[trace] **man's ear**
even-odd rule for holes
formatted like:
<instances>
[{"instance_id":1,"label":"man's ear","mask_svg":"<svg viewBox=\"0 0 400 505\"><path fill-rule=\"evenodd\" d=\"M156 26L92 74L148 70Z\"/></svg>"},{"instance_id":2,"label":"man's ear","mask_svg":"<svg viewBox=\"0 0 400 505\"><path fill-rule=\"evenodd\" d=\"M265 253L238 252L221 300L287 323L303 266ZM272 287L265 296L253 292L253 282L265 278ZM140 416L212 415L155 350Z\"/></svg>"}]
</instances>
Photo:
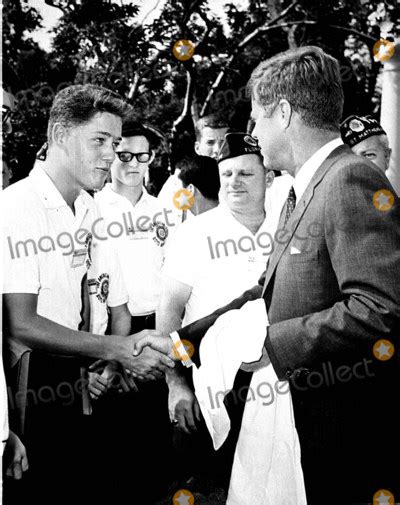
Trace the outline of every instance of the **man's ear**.
<instances>
[{"instance_id":1,"label":"man's ear","mask_svg":"<svg viewBox=\"0 0 400 505\"><path fill-rule=\"evenodd\" d=\"M281 123L284 129L287 129L290 125L292 117L292 107L289 102L285 99L281 99L278 105L278 109L279 117L281 121Z\"/></svg>"},{"instance_id":2,"label":"man's ear","mask_svg":"<svg viewBox=\"0 0 400 505\"><path fill-rule=\"evenodd\" d=\"M392 150L391 148L387 148L385 151L386 168L387 169L389 168L390 160L392 152Z\"/></svg>"},{"instance_id":3,"label":"man's ear","mask_svg":"<svg viewBox=\"0 0 400 505\"><path fill-rule=\"evenodd\" d=\"M196 154L200 155L200 142L198 141L196 141L194 145L194 147Z\"/></svg>"},{"instance_id":4,"label":"man's ear","mask_svg":"<svg viewBox=\"0 0 400 505\"><path fill-rule=\"evenodd\" d=\"M193 184L189 184L186 189L194 196L195 196L195 194L197 190L197 189Z\"/></svg>"},{"instance_id":5,"label":"man's ear","mask_svg":"<svg viewBox=\"0 0 400 505\"><path fill-rule=\"evenodd\" d=\"M150 164L154 161L155 157L155 151L153 150L151 150L151 156L149 161L148 164Z\"/></svg>"},{"instance_id":6,"label":"man's ear","mask_svg":"<svg viewBox=\"0 0 400 505\"><path fill-rule=\"evenodd\" d=\"M51 134L52 142L60 146L64 145L66 141L68 135L68 131L66 127L61 124L62 123L56 122L53 126Z\"/></svg>"},{"instance_id":7,"label":"man's ear","mask_svg":"<svg viewBox=\"0 0 400 505\"><path fill-rule=\"evenodd\" d=\"M272 170L268 170L265 177L266 179L266 186L267 188L271 187L272 184L275 178L275 174Z\"/></svg>"}]
</instances>

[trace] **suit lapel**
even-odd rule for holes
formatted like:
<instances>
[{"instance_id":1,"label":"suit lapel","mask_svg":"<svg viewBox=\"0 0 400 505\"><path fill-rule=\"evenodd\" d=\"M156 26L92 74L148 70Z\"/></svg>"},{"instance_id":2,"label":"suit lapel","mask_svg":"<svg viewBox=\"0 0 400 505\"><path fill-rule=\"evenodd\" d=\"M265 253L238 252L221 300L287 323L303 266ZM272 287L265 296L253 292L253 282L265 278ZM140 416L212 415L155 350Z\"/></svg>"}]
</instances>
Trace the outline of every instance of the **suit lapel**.
<instances>
[{"instance_id":1,"label":"suit lapel","mask_svg":"<svg viewBox=\"0 0 400 505\"><path fill-rule=\"evenodd\" d=\"M262 295L263 296L270 281L274 273L278 263L282 255L286 249L293 236L304 213L313 197L315 188L319 185L329 168L343 155L348 153L348 146L341 146L335 149L322 164L318 169L312 178L300 200L296 204L296 206L287 223L286 227L284 227L284 222L286 211L286 203L280 217L277 231L286 229L285 240L278 242L275 239L275 249L267 265L267 268Z\"/></svg>"}]
</instances>

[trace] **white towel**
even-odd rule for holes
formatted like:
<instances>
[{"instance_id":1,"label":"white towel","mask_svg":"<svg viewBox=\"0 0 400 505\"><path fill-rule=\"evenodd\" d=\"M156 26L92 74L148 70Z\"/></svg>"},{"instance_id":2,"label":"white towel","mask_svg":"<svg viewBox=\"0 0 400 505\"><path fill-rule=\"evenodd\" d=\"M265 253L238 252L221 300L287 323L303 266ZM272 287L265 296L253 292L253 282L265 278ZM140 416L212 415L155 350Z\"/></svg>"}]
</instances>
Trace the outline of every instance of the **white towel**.
<instances>
[{"instance_id":1,"label":"white towel","mask_svg":"<svg viewBox=\"0 0 400 505\"><path fill-rule=\"evenodd\" d=\"M268 323L265 305L263 299L247 302L241 309L230 311L219 317L215 323L207 332L200 345L200 368L193 366L193 378L195 393L207 426L213 441L214 449L219 449L226 439L230 429L230 420L223 402L224 396L232 389L237 372L243 362L251 362L259 360L261 356Z\"/></svg>"},{"instance_id":2,"label":"white towel","mask_svg":"<svg viewBox=\"0 0 400 505\"><path fill-rule=\"evenodd\" d=\"M306 505L306 499L303 475L300 460L300 447L297 433L294 423L293 408L288 381L279 381L270 363L253 373L248 393L240 432L235 454L229 491L227 505ZM220 448L229 433L230 421L223 403L223 398L232 388L236 374L242 362L258 361L262 354L268 320L264 301L261 299L248 302L239 310L231 311L222 315L208 331L200 345L201 367L193 370L193 374L196 396L198 400L215 448Z\"/></svg>"}]
</instances>

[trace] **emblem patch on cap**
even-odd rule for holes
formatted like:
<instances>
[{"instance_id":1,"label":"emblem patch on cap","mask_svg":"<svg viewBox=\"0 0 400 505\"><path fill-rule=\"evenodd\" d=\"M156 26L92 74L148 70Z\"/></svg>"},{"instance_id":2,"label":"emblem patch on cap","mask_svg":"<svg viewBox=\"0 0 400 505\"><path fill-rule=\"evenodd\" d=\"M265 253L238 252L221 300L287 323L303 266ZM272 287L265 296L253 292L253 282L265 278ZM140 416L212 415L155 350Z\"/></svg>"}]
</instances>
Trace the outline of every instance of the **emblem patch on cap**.
<instances>
[{"instance_id":1,"label":"emblem patch on cap","mask_svg":"<svg viewBox=\"0 0 400 505\"><path fill-rule=\"evenodd\" d=\"M244 142L245 142L250 145L256 147L258 147L258 145L257 141L253 138L250 136L248 135L243 138Z\"/></svg>"},{"instance_id":2,"label":"emblem patch on cap","mask_svg":"<svg viewBox=\"0 0 400 505\"><path fill-rule=\"evenodd\" d=\"M374 135L386 134L379 122L371 116L360 116L352 115L345 119L340 126L341 135L344 142L351 147Z\"/></svg>"},{"instance_id":3,"label":"emblem patch on cap","mask_svg":"<svg viewBox=\"0 0 400 505\"><path fill-rule=\"evenodd\" d=\"M364 130L364 124L360 121L357 119L352 119L349 124L349 127L352 131L359 132Z\"/></svg>"}]
</instances>

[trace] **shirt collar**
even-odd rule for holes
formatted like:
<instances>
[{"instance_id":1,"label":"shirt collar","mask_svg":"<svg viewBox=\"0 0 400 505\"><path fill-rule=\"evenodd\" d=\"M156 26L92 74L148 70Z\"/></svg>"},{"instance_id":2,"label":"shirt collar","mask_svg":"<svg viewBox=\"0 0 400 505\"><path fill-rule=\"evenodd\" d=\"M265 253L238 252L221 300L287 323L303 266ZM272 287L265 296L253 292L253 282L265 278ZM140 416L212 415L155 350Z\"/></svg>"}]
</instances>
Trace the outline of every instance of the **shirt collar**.
<instances>
[{"instance_id":1,"label":"shirt collar","mask_svg":"<svg viewBox=\"0 0 400 505\"><path fill-rule=\"evenodd\" d=\"M122 201L127 202L130 204L129 200L125 197L119 194L112 189L111 183L107 183L101 191L102 194L108 203L114 204ZM149 197L149 194L144 186L142 188L142 194L140 198L136 204L135 207L147 201Z\"/></svg>"},{"instance_id":2,"label":"shirt collar","mask_svg":"<svg viewBox=\"0 0 400 505\"><path fill-rule=\"evenodd\" d=\"M41 199L46 209L47 208L54 208L67 207L67 204L63 197L49 176L44 170L42 162L37 161L29 174L30 180L36 192ZM74 202L76 209L83 207L87 208L93 205L93 200L89 194L85 191L81 190L80 194Z\"/></svg>"},{"instance_id":3,"label":"shirt collar","mask_svg":"<svg viewBox=\"0 0 400 505\"><path fill-rule=\"evenodd\" d=\"M223 216L225 216L225 219L229 219L236 227L247 229L246 227L235 218L229 207L225 201L221 199L219 204L218 206L214 208L216 213L217 212L219 213ZM261 231L265 225L267 221L266 217L266 213L265 218L256 235Z\"/></svg>"},{"instance_id":4,"label":"shirt collar","mask_svg":"<svg viewBox=\"0 0 400 505\"><path fill-rule=\"evenodd\" d=\"M298 202L304 193L314 174L334 149L343 144L343 140L339 137L323 145L323 146L318 150L304 163L295 177L293 182L293 186L296 196L296 201Z\"/></svg>"}]
</instances>

